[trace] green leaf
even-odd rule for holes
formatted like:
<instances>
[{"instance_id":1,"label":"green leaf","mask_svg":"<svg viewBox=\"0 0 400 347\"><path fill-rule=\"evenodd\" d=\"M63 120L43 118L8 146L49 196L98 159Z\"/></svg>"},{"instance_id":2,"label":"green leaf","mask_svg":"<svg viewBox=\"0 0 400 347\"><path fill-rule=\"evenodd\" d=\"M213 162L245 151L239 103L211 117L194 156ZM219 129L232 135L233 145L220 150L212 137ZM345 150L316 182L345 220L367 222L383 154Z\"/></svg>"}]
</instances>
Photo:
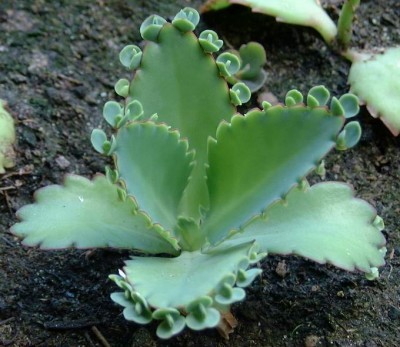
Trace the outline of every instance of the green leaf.
<instances>
[{"instance_id":1,"label":"green leaf","mask_svg":"<svg viewBox=\"0 0 400 347\"><path fill-rule=\"evenodd\" d=\"M263 46L258 43L254 42L249 42L248 44L242 45L238 51L232 50L231 52L239 57L241 61L241 67L239 71L233 76L227 78L227 81L232 85L238 82L243 82L250 90L253 93L261 88L264 84L266 80L267 76L266 72L262 68L266 61L266 54Z\"/></svg>"},{"instance_id":2,"label":"green leaf","mask_svg":"<svg viewBox=\"0 0 400 347\"><path fill-rule=\"evenodd\" d=\"M119 55L120 61L122 65L129 69L135 69L140 63L141 58L142 56L142 52L140 48L138 46L134 45L129 45L124 47L121 51Z\"/></svg>"},{"instance_id":3,"label":"green leaf","mask_svg":"<svg viewBox=\"0 0 400 347\"><path fill-rule=\"evenodd\" d=\"M331 102L330 107L333 114L337 116L345 116L345 110L343 106L340 102L336 97L333 97L331 100Z\"/></svg>"},{"instance_id":4,"label":"green leaf","mask_svg":"<svg viewBox=\"0 0 400 347\"><path fill-rule=\"evenodd\" d=\"M131 297L128 298L125 292L115 292L111 294L111 299L116 303L124 307L123 313L125 320L133 321L139 324L146 324L152 321L152 314L147 304L144 300L139 300L133 301ZM133 297L137 297L137 294Z\"/></svg>"},{"instance_id":5,"label":"green leaf","mask_svg":"<svg viewBox=\"0 0 400 347\"><path fill-rule=\"evenodd\" d=\"M230 4L240 4L246 6L251 7L253 11L262 13L276 17L279 21L287 23L311 27L318 31L327 43L332 42L335 38L337 31L336 25L321 6L319 0L234 0L230 0ZM211 0L209 6L210 8L217 9L227 7L226 0Z\"/></svg>"},{"instance_id":6,"label":"green leaf","mask_svg":"<svg viewBox=\"0 0 400 347\"><path fill-rule=\"evenodd\" d=\"M359 141L360 140L362 131L359 122L355 121L354 121L347 123L343 130L341 132L338 136L336 148L339 150L345 150L354 147Z\"/></svg>"},{"instance_id":7,"label":"green leaf","mask_svg":"<svg viewBox=\"0 0 400 347\"><path fill-rule=\"evenodd\" d=\"M303 96L298 90L292 89L294 90L290 90L286 95L285 100L285 104L288 106L294 106L302 103L303 101Z\"/></svg>"},{"instance_id":8,"label":"green leaf","mask_svg":"<svg viewBox=\"0 0 400 347\"><path fill-rule=\"evenodd\" d=\"M126 98L129 94L129 81L126 79L122 79L118 80L114 87L115 91L118 95L123 97Z\"/></svg>"},{"instance_id":9,"label":"green leaf","mask_svg":"<svg viewBox=\"0 0 400 347\"><path fill-rule=\"evenodd\" d=\"M239 301L243 300L245 297L245 292L242 288L234 287L235 282L236 280L236 276L232 274L228 274L222 279L216 289L215 301L220 305L226 306Z\"/></svg>"},{"instance_id":10,"label":"green leaf","mask_svg":"<svg viewBox=\"0 0 400 347\"><path fill-rule=\"evenodd\" d=\"M159 122L163 122L175 129L179 129L181 136L187 138L191 149L196 151L196 164L182 202L182 214L188 217L200 218L200 205L206 208L208 204L207 190L205 180L205 165L207 161L207 140L209 136L215 136L216 129L221 120L229 120L236 110L230 102L229 93L226 83L219 75L219 71L213 58L204 52L196 37L191 33L183 33L170 24L165 24L162 28L156 42L149 42L144 51L140 68L135 75L130 88L131 97L141 102L145 113L143 117L148 118L157 113Z\"/></svg>"},{"instance_id":11,"label":"green leaf","mask_svg":"<svg viewBox=\"0 0 400 347\"><path fill-rule=\"evenodd\" d=\"M232 86L230 90L230 95L231 101L234 105L238 106L249 101L251 97L251 93L250 89L246 86L246 84L242 82L239 82Z\"/></svg>"},{"instance_id":12,"label":"green leaf","mask_svg":"<svg viewBox=\"0 0 400 347\"><path fill-rule=\"evenodd\" d=\"M213 53L219 51L219 50L223 45L223 41L219 39L218 34L215 32L211 30L205 30L199 35L199 39L198 39L200 44L206 53Z\"/></svg>"},{"instance_id":13,"label":"green leaf","mask_svg":"<svg viewBox=\"0 0 400 347\"><path fill-rule=\"evenodd\" d=\"M219 69L221 75L225 77L228 77L238 72L240 68L240 62L239 58L235 55L229 52L225 52L221 54L217 58L216 62Z\"/></svg>"},{"instance_id":14,"label":"green leaf","mask_svg":"<svg viewBox=\"0 0 400 347\"><path fill-rule=\"evenodd\" d=\"M219 10L227 7L230 6L229 0L207 0L205 4L201 7L201 12L204 12L212 10Z\"/></svg>"},{"instance_id":15,"label":"green leaf","mask_svg":"<svg viewBox=\"0 0 400 347\"><path fill-rule=\"evenodd\" d=\"M362 102L367 104L367 108L373 117L380 118L392 133L396 137L400 132L400 99L399 97L400 83L399 73L400 47L387 49L383 54L363 55L356 55L350 70L348 81L351 86L351 92L355 94L360 98Z\"/></svg>"},{"instance_id":16,"label":"green leaf","mask_svg":"<svg viewBox=\"0 0 400 347\"><path fill-rule=\"evenodd\" d=\"M368 203L353 196L353 190L346 184L334 182L327 182L318 184L304 190L294 188L288 195L284 202L279 202L268 208L263 217L255 220L245 227L242 232L233 236L230 240L241 243L250 240L256 240L256 244L261 245L261 250L269 253L286 254L297 254L321 263L329 262L343 269L350 270L358 269L369 273L372 267L377 267L384 264L384 253L382 249L385 243L379 223L372 223L378 219L375 211Z\"/></svg>"},{"instance_id":17,"label":"green leaf","mask_svg":"<svg viewBox=\"0 0 400 347\"><path fill-rule=\"evenodd\" d=\"M188 314L186 318L186 324L190 329L195 330L202 330L206 328L211 328L217 326L220 320L220 312L211 306L213 302L212 298L208 296L204 296L190 303L186 308Z\"/></svg>"},{"instance_id":18,"label":"green leaf","mask_svg":"<svg viewBox=\"0 0 400 347\"><path fill-rule=\"evenodd\" d=\"M175 27L184 32L192 31L195 29L199 22L200 18L199 14L195 9L188 7L186 7L178 12L178 14L176 15L172 21L172 23Z\"/></svg>"},{"instance_id":19,"label":"green leaf","mask_svg":"<svg viewBox=\"0 0 400 347\"><path fill-rule=\"evenodd\" d=\"M166 234L159 226L152 226L148 218L137 210L135 203L129 198L124 201L119 197L117 186L110 183L105 176L98 176L92 181L80 176L70 175L65 178L64 186L53 185L40 189L35 195L36 203L22 207L17 213L21 221L13 226L11 230L15 234L23 238L23 244L30 246L39 246L44 249L57 249L70 247L85 248L103 247L132 248L148 253L163 253L176 254L177 242Z\"/></svg>"},{"instance_id":20,"label":"green leaf","mask_svg":"<svg viewBox=\"0 0 400 347\"><path fill-rule=\"evenodd\" d=\"M134 197L140 209L146 212L154 222L159 223L165 228L172 231L177 223L178 207L184 190L188 182L188 178L192 169L191 163L194 155L188 154L188 142L180 140L178 131L170 131L166 125L155 124L149 121L141 123L135 122L129 123L118 131L117 138L117 147L115 151L116 164L120 177L126 186L128 194Z\"/></svg>"},{"instance_id":21,"label":"green leaf","mask_svg":"<svg viewBox=\"0 0 400 347\"><path fill-rule=\"evenodd\" d=\"M242 80L254 80L258 78L263 66L266 62L266 53L263 46L256 42L250 42L241 46L238 52L242 61L242 65L241 70L238 74L238 77Z\"/></svg>"},{"instance_id":22,"label":"green leaf","mask_svg":"<svg viewBox=\"0 0 400 347\"><path fill-rule=\"evenodd\" d=\"M156 307L180 307L188 305L201 297L211 294L215 290L226 275L235 274L238 266L242 259L247 257L250 249L253 243L248 241L247 243L228 248L224 247L217 248L209 253L204 254L199 251L193 252L182 252L180 256L175 258L145 257L132 257L132 260L127 261L124 270L126 276L126 280L131 284L134 290L140 293L151 306Z\"/></svg>"},{"instance_id":23,"label":"green leaf","mask_svg":"<svg viewBox=\"0 0 400 347\"><path fill-rule=\"evenodd\" d=\"M360 108L359 107L359 101L357 97L354 95L349 93L342 95L339 99L339 100L342 106L345 111L345 116L346 118L350 118L356 116L359 112Z\"/></svg>"},{"instance_id":24,"label":"green leaf","mask_svg":"<svg viewBox=\"0 0 400 347\"><path fill-rule=\"evenodd\" d=\"M158 327L156 331L157 336L164 339L167 339L181 332L184 328L186 324L185 319L180 313L177 309L171 308L161 308L156 310L153 314L153 318L158 320L162 320Z\"/></svg>"},{"instance_id":25,"label":"green leaf","mask_svg":"<svg viewBox=\"0 0 400 347\"><path fill-rule=\"evenodd\" d=\"M308 94L308 98L307 100L308 106L312 107L323 106L327 104L329 100L330 96L330 94L329 90L322 85L318 85L320 86L315 86L310 89ZM312 104L311 106L310 104L310 100Z\"/></svg>"},{"instance_id":26,"label":"green leaf","mask_svg":"<svg viewBox=\"0 0 400 347\"><path fill-rule=\"evenodd\" d=\"M91 141L92 145L96 151L102 154L104 154L104 144L107 140L107 137L105 133L102 129L93 129L91 136Z\"/></svg>"},{"instance_id":27,"label":"green leaf","mask_svg":"<svg viewBox=\"0 0 400 347\"><path fill-rule=\"evenodd\" d=\"M140 32L142 37L144 40L153 41L157 41L159 33L166 22L166 20L165 19L157 15L152 15L147 18L143 22L140 28Z\"/></svg>"},{"instance_id":28,"label":"green leaf","mask_svg":"<svg viewBox=\"0 0 400 347\"><path fill-rule=\"evenodd\" d=\"M116 127L118 123L118 121L122 119L123 115L123 108L118 102L114 101L109 101L107 102L106 102L103 108L103 116L107 123L111 125L112 127ZM96 146L100 145L100 149L102 147L102 143L106 140L106 136L101 143L100 138L99 140L95 140ZM97 144L97 141L99 141L99 144Z\"/></svg>"},{"instance_id":29,"label":"green leaf","mask_svg":"<svg viewBox=\"0 0 400 347\"><path fill-rule=\"evenodd\" d=\"M226 237L232 228L239 228L254 215L262 212L269 204L284 197L292 186L296 184L310 171L316 167L322 158L335 144L336 135L342 126L344 118L333 116L324 108L318 108L310 109L298 106L290 108L276 106L268 109L264 112L255 109L244 116L238 115L233 117L231 124L222 123L217 132L217 139L209 142L209 168L207 172L210 201L210 210L204 222L203 227L211 242L215 243Z\"/></svg>"}]
</instances>

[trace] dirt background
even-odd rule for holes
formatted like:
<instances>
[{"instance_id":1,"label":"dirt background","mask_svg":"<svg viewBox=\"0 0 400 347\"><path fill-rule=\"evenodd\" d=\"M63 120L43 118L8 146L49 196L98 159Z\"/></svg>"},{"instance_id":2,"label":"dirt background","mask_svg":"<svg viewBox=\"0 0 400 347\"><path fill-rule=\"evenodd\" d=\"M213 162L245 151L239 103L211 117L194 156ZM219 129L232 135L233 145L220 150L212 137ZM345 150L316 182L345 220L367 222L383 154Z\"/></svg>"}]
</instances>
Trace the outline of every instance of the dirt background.
<instances>
[{"instance_id":1,"label":"dirt background","mask_svg":"<svg viewBox=\"0 0 400 347\"><path fill-rule=\"evenodd\" d=\"M20 206L31 202L34 190L52 183L60 183L65 173L76 173L89 177L104 170L105 161L91 148L89 137L92 128L105 125L100 114L104 102L114 98L113 85L119 78L129 77L118 62L118 54L123 45L140 42L138 27L143 19L154 12L170 19L183 6L199 7L200 1L171 1L105 0L89 1L1 0L0 5L0 99L6 99L18 125L17 166L0 177L0 346L106 346L95 330L100 332L111 346L346 346L400 346L400 288L399 205L400 179L399 139L394 138L379 120L374 120L363 110L359 117L364 131L361 143L352 151L331 153L326 160L327 178L349 182L354 185L358 195L373 204L385 221L388 246L387 264L383 267L379 281L369 282L359 273L353 274L298 258L271 256L262 264L265 273L248 289L247 300L232 307L239 325L228 341L223 340L214 329L195 333L189 330L168 341L157 340L155 333L156 324L142 327L123 320L120 308L112 303L108 295L117 288L107 278L107 274L114 273L128 256L127 252L98 251L88 257L81 251L44 252L21 247L18 240L8 233L8 228L16 221L15 212ZM262 43L267 51L268 90L281 100L289 89L296 88L305 93L312 85L325 84L335 95L347 92L346 78L350 64L326 47L317 34L311 29L276 23L273 19L251 13L244 8L237 6L204 16L199 29L213 28L234 48L253 39ZM396 0L364 0L358 12L354 45L361 48L400 45L400 2ZM329 13L336 19L341 1L324 1Z\"/></svg>"}]
</instances>

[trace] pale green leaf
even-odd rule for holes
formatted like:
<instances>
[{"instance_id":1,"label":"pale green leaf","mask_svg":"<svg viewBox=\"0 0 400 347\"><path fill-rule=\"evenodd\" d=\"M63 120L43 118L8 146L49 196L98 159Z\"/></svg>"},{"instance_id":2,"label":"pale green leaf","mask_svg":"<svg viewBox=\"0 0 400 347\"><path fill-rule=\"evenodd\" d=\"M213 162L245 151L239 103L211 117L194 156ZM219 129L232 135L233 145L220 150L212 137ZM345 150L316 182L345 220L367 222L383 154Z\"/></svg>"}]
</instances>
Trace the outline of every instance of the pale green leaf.
<instances>
[{"instance_id":1,"label":"pale green leaf","mask_svg":"<svg viewBox=\"0 0 400 347\"><path fill-rule=\"evenodd\" d=\"M172 21L172 24L177 28L183 32L193 31L199 23L200 19L199 13L194 9L189 7L187 7L179 11Z\"/></svg>"},{"instance_id":2,"label":"pale green leaf","mask_svg":"<svg viewBox=\"0 0 400 347\"><path fill-rule=\"evenodd\" d=\"M266 53L264 47L260 44L256 42L250 42L241 46L238 52L242 61L241 71L237 75L238 78L242 80L254 80L258 78L262 70L263 65L266 63Z\"/></svg>"},{"instance_id":3,"label":"pale green leaf","mask_svg":"<svg viewBox=\"0 0 400 347\"><path fill-rule=\"evenodd\" d=\"M387 49L383 54L366 55L360 54L353 57L353 63L350 70L348 81L351 86L351 92L357 95L366 104L368 109L372 116L379 117L392 133L396 136L400 133L400 66L400 47Z\"/></svg>"},{"instance_id":4,"label":"pale green leaf","mask_svg":"<svg viewBox=\"0 0 400 347\"><path fill-rule=\"evenodd\" d=\"M238 228L255 214L259 214L271 203L284 197L292 186L298 183L308 172L316 167L324 155L335 145L336 135L342 126L344 118L333 116L324 108L309 108L297 106L290 108L276 106L270 108L265 111L253 110L245 116L237 115L232 118L232 123L221 124L217 132L217 139L209 142L209 168L207 172L210 198L210 210L204 222L203 227L211 242L215 243L226 237L229 231L234 228Z\"/></svg>"},{"instance_id":5,"label":"pale green leaf","mask_svg":"<svg viewBox=\"0 0 400 347\"><path fill-rule=\"evenodd\" d=\"M132 285L133 289L142 295L151 306L156 307L181 307L187 305L201 297L211 294L226 275L235 274L239 263L248 256L248 252L252 245L252 241L235 247L227 248L218 248L207 254L204 254L199 251L193 252L182 252L179 257L171 258L147 257L133 257L132 260L127 261L124 270L126 276L126 280Z\"/></svg>"},{"instance_id":6,"label":"pale green leaf","mask_svg":"<svg viewBox=\"0 0 400 347\"><path fill-rule=\"evenodd\" d=\"M63 186L53 185L38 190L35 195L36 203L22 207L17 214L21 221L13 226L11 231L24 239L23 244L30 246L39 246L44 249L56 249L69 247L86 248L104 247L127 248L136 249L148 253L162 253L177 254L171 243L177 243L171 238L167 241L168 235L157 226L152 226L147 216L137 212L135 204L131 199L121 200L117 186L110 183L105 176L98 176L92 181L80 176L68 175Z\"/></svg>"},{"instance_id":7,"label":"pale green leaf","mask_svg":"<svg viewBox=\"0 0 400 347\"><path fill-rule=\"evenodd\" d=\"M153 222L159 223L168 230L173 230L177 222L178 207L184 190L187 185L189 176L192 168L191 163L194 157L187 153L188 145L186 141L180 140L178 131L169 131L167 126L148 122L132 122L121 128L116 136L117 146L115 151L116 163L120 177L126 186L128 195L133 196L139 205L139 209L144 211L149 215Z\"/></svg>"},{"instance_id":8,"label":"pale green leaf","mask_svg":"<svg viewBox=\"0 0 400 347\"><path fill-rule=\"evenodd\" d=\"M231 51L235 54L241 59L241 66L240 70L233 76L227 78L228 82L233 85L238 82L243 82L250 90L253 93L261 88L265 82L267 77L266 72L262 68L266 61L266 53L264 47L258 43L254 42L249 42L248 44L242 45L238 51Z\"/></svg>"},{"instance_id":9,"label":"pale green leaf","mask_svg":"<svg viewBox=\"0 0 400 347\"><path fill-rule=\"evenodd\" d=\"M340 150L345 150L353 147L357 144L361 137L362 130L360 125L357 121L354 121L347 123L344 128L339 135L338 135L336 148Z\"/></svg>"},{"instance_id":10,"label":"pale green leaf","mask_svg":"<svg viewBox=\"0 0 400 347\"><path fill-rule=\"evenodd\" d=\"M254 12L260 12L275 17L279 21L299 25L312 27L319 32L326 42L330 42L334 40L337 32L337 29L335 24L322 7L319 0L237 0L230 0L230 4L240 4L246 6L251 7Z\"/></svg>"},{"instance_id":11,"label":"pale green leaf","mask_svg":"<svg viewBox=\"0 0 400 347\"><path fill-rule=\"evenodd\" d=\"M294 188L288 195L285 202L279 202L268 208L263 217L255 220L245 227L242 233L234 235L228 243L235 241L240 243L250 240L256 240L262 251L280 254L297 254L321 263L328 262L347 270L358 269L369 273L372 267L378 267L384 264L384 252L382 248L385 243L379 223L373 223L376 219L376 212L368 203L360 199L354 198L352 189L346 184L334 182L327 182L318 184L304 190Z\"/></svg>"}]
</instances>

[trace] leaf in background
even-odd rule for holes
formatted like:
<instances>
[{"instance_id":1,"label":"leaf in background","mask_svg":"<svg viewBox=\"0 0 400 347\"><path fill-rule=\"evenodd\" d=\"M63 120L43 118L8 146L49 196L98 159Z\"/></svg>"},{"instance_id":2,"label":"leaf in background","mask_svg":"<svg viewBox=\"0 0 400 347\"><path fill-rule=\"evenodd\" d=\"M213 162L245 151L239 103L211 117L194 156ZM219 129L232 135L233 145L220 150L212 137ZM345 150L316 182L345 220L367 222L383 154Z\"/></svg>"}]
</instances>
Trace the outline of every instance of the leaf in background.
<instances>
[{"instance_id":1,"label":"leaf in background","mask_svg":"<svg viewBox=\"0 0 400 347\"><path fill-rule=\"evenodd\" d=\"M276 17L277 21L293 24L311 27L318 31L328 44L334 40L337 33L337 29L335 24L322 7L319 0L209 0L202 8L203 11L212 10L217 10L225 8L232 4L238 4L250 7L253 11L262 13Z\"/></svg>"},{"instance_id":2,"label":"leaf in background","mask_svg":"<svg viewBox=\"0 0 400 347\"><path fill-rule=\"evenodd\" d=\"M351 91L359 97L362 102L366 103L367 108L373 117L380 119L396 137L400 132L400 47L386 49L383 54L354 54L352 58L353 62L350 71L348 81L351 87Z\"/></svg>"}]
</instances>

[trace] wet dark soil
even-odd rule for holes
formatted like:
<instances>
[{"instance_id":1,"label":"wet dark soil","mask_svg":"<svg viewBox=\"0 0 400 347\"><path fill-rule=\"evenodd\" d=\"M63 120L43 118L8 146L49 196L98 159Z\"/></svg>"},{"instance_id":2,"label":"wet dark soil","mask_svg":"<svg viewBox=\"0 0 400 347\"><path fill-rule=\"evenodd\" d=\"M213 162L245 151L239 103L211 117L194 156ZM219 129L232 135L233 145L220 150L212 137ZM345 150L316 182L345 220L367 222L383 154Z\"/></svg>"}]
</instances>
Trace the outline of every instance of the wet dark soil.
<instances>
[{"instance_id":1,"label":"wet dark soil","mask_svg":"<svg viewBox=\"0 0 400 347\"><path fill-rule=\"evenodd\" d=\"M123 320L121 309L111 302L108 295L116 289L106 276L117 271L128 256L127 252L97 251L89 256L82 251L45 252L21 247L19 240L8 233L8 228L16 221L15 212L20 206L31 202L34 190L51 183L60 183L65 173L75 173L89 177L102 170L106 162L90 147L89 135L92 128L105 125L100 114L104 102L114 98L113 84L126 75L117 58L120 48L129 43L140 43L138 27L144 18L155 12L167 18L172 16L183 6L199 6L201 1L77 0L1 0L0 5L0 98L6 100L18 125L17 165L0 178L0 346L108 346L99 333L112 346L343 346L387 347L400 345L400 248L399 244L400 144L378 120L373 120L364 109L359 116L364 132L361 142L355 149L345 152L333 152L326 160L327 178L352 183L358 195L373 204L385 221L388 253L379 281L369 282L359 273L350 273L295 257L270 256L261 265L265 272L248 290L247 300L232 307L239 324L229 341L225 341L213 330L198 332L187 331L167 342L156 339L155 325L139 326ZM268 59L266 88L281 100L288 89L295 88L305 92L314 85L325 84L335 95L347 92L346 78L350 64L325 46L314 30L277 23L266 16L253 14L240 6L205 16L200 26L214 28L232 46L237 47L250 40L259 41L266 47ZM365 0L360 7L356 23L355 45L359 47L400 45L400 3L396 0ZM324 1L329 13L336 19L338 1Z\"/></svg>"}]
</instances>

